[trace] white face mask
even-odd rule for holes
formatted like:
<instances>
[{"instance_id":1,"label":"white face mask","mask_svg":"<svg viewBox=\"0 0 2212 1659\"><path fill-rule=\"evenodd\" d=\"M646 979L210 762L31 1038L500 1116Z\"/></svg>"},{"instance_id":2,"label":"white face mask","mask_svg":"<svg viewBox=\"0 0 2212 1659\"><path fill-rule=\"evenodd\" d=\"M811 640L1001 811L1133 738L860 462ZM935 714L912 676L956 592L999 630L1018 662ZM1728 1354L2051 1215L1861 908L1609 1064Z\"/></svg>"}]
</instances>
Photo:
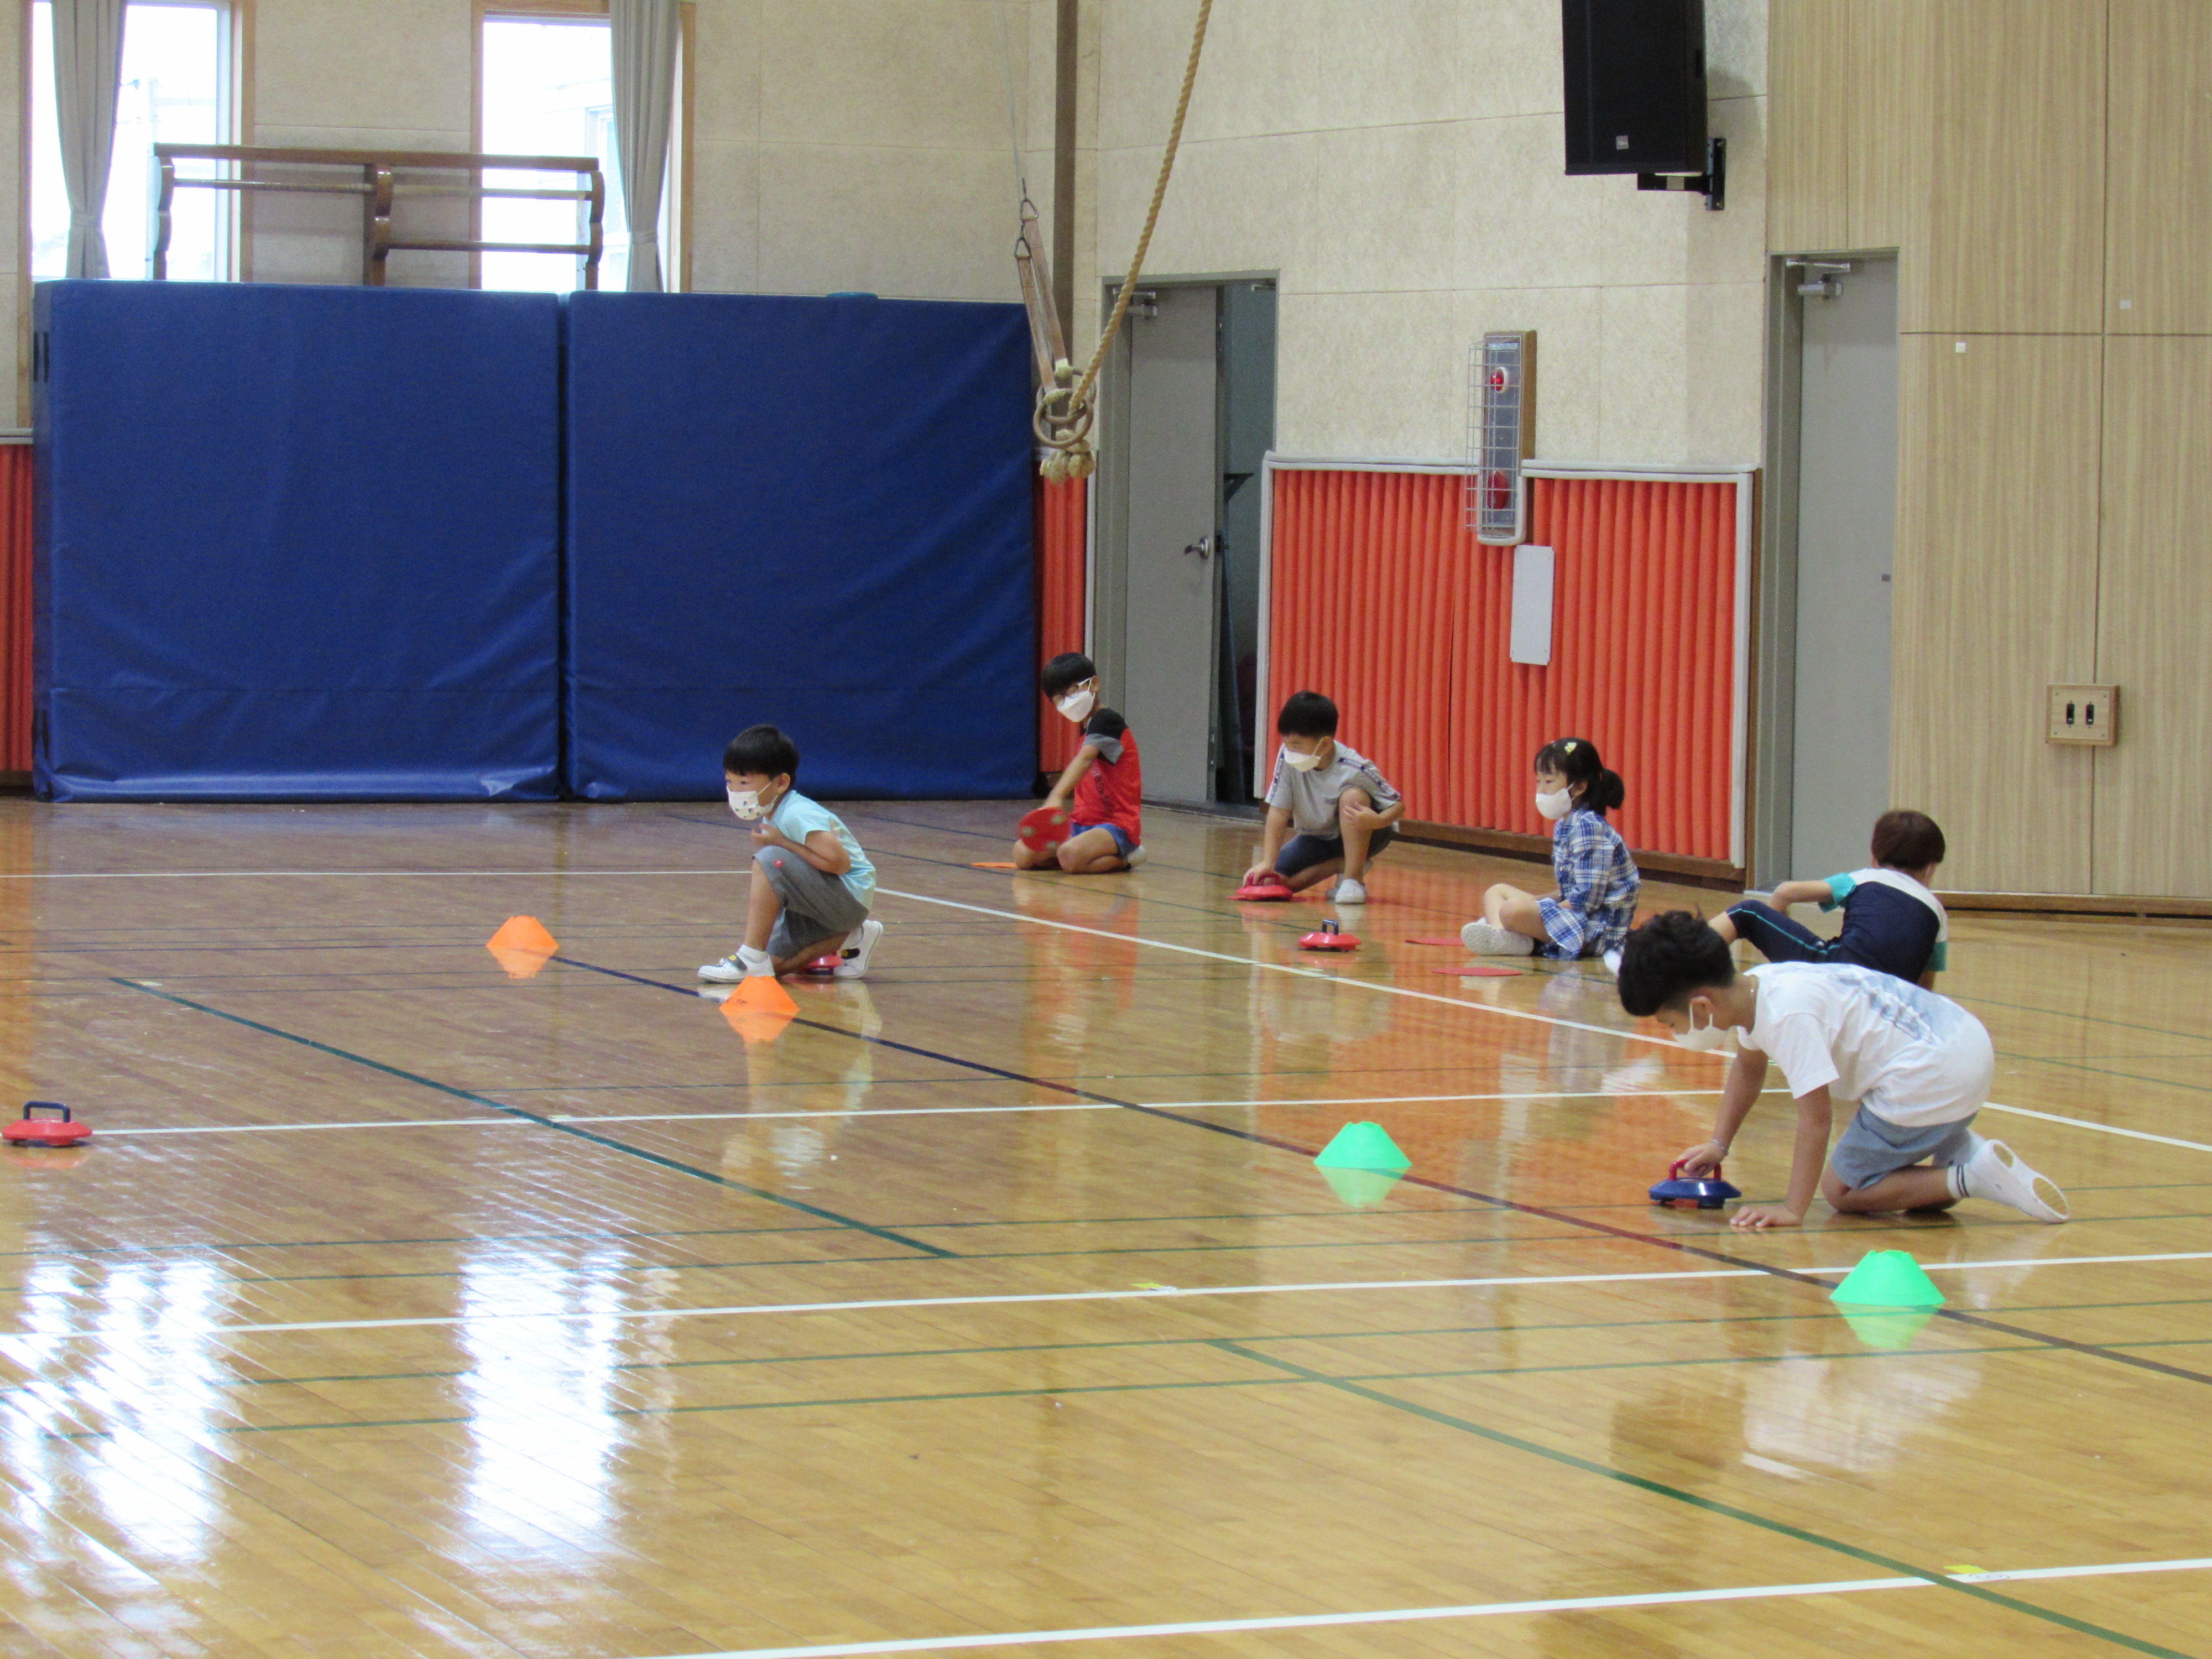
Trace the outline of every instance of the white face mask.
<instances>
[{"instance_id":1,"label":"white face mask","mask_svg":"<svg viewBox=\"0 0 2212 1659\"><path fill-rule=\"evenodd\" d=\"M1690 1026L1675 1033L1674 1041L1679 1046L1694 1052L1711 1052L1720 1048L1728 1040L1728 1029L1717 1024L1711 1024L1702 1026L1695 1024L1696 1016L1694 1009L1690 1015L1692 1022Z\"/></svg>"},{"instance_id":2,"label":"white face mask","mask_svg":"<svg viewBox=\"0 0 2212 1659\"><path fill-rule=\"evenodd\" d=\"M1307 753L1290 750L1285 744L1281 751L1283 762L1295 771L1310 773L1322 763L1319 752Z\"/></svg>"},{"instance_id":3,"label":"white face mask","mask_svg":"<svg viewBox=\"0 0 2212 1659\"><path fill-rule=\"evenodd\" d=\"M1055 701L1055 708L1067 720L1079 724L1087 719L1096 707L1097 695L1095 686L1087 684L1072 690Z\"/></svg>"},{"instance_id":4,"label":"white face mask","mask_svg":"<svg viewBox=\"0 0 2212 1659\"><path fill-rule=\"evenodd\" d=\"M766 813L757 792L750 788L728 787L726 791L730 809L739 819L749 821L761 818Z\"/></svg>"},{"instance_id":5,"label":"white face mask","mask_svg":"<svg viewBox=\"0 0 2212 1659\"><path fill-rule=\"evenodd\" d=\"M1534 798L1535 809L1547 821L1556 821L1565 816L1571 807L1572 797L1571 788L1551 793L1539 792Z\"/></svg>"}]
</instances>

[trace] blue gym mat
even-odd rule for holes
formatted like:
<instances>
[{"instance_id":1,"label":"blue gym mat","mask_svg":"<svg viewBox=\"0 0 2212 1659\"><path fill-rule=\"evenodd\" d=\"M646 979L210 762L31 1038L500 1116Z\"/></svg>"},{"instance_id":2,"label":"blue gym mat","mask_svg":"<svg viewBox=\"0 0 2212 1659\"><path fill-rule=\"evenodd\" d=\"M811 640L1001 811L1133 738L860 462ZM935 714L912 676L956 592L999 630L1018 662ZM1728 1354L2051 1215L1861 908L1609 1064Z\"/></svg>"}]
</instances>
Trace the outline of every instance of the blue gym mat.
<instances>
[{"instance_id":1,"label":"blue gym mat","mask_svg":"<svg viewBox=\"0 0 2212 1659\"><path fill-rule=\"evenodd\" d=\"M578 293L568 303L568 785L586 799L709 799L721 794L720 749L741 727L763 720L785 728L802 750L801 789L830 797L1026 796L1035 771L1036 698L1030 375L1025 319L1018 306L868 300Z\"/></svg>"},{"instance_id":2,"label":"blue gym mat","mask_svg":"<svg viewBox=\"0 0 2212 1659\"><path fill-rule=\"evenodd\" d=\"M558 793L558 302L550 295L274 285L73 281L41 283L36 295L35 788L52 799L547 799Z\"/></svg>"}]
</instances>

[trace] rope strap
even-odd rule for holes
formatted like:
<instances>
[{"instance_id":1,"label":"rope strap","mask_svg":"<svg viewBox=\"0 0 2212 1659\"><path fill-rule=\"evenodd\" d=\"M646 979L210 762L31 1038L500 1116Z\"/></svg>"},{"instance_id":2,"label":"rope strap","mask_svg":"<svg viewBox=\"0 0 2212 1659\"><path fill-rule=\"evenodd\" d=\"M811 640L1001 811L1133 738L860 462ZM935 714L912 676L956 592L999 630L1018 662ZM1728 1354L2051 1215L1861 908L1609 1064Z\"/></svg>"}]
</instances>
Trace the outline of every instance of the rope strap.
<instances>
[{"instance_id":1,"label":"rope strap","mask_svg":"<svg viewBox=\"0 0 2212 1659\"><path fill-rule=\"evenodd\" d=\"M1063 358L1039 392L1032 425L1038 439L1051 450L1040 469L1049 481L1059 482L1087 477L1095 470L1096 459L1087 439L1095 417L1094 394L1102 368L1121 326L1139 282L1176 161L1208 27L1212 0L1200 0L1191 46L1170 131L1143 228L1108 324L1079 380Z\"/></svg>"}]
</instances>

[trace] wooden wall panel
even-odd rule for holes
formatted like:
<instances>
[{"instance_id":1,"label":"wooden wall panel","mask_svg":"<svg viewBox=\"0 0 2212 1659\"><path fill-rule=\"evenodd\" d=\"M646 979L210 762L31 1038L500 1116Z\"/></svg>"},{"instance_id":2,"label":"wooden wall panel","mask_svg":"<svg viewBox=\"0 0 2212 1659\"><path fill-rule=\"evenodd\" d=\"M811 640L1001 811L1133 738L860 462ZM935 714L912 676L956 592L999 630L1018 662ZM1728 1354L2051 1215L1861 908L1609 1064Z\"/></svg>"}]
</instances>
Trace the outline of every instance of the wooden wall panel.
<instances>
[{"instance_id":1,"label":"wooden wall panel","mask_svg":"<svg viewBox=\"0 0 2212 1659\"><path fill-rule=\"evenodd\" d=\"M2194 897L2212 893L2212 684L2208 682L2205 645L2212 627L2212 562L2206 559L2205 529L2212 513L2212 337L2116 338L2106 342L2103 530L2096 679L2121 685L2120 742L2096 754L2095 890L2105 893Z\"/></svg>"},{"instance_id":2,"label":"wooden wall panel","mask_svg":"<svg viewBox=\"0 0 2212 1659\"><path fill-rule=\"evenodd\" d=\"M2112 0L2107 276L2104 321L2114 333L2212 333L2212 281L2205 268L2212 246L2212 4L2206 0Z\"/></svg>"},{"instance_id":3,"label":"wooden wall panel","mask_svg":"<svg viewBox=\"0 0 2212 1659\"><path fill-rule=\"evenodd\" d=\"M2100 339L2067 337L1972 337L1962 354L1953 337L1908 335L1900 342L1899 513L1895 578L1893 772L1897 803L1931 811L1944 827L1953 854L1943 873L1947 888L2030 892L2089 891L2092 762L2087 751L2055 750L2042 738L2045 685L2093 678L2095 653Z\"/></svg>"},{"instance_id":4,"label":"wooden wall panel","mask_svg":"<svg viewBox=\"0 0 2212 1659\"><path fill-rule=\"evenodd\" d=\"M1856 250L1899 247L1904 241L1916 159L1925 153L1928 102L1925 94L1927 0L1854 0L1850 8L1849 82L1844 101L1847 138L1846 170L1846 246Z\"/></svg>"},{"instance_id":5,"label":"wooden wall panel","mask_svg":"<svg viewBox=\"0 0 2212 1659\"><path fill-rule=\"evenodd\" d=\"M1770 15L1769 147L1767 163L1767 246L1771 252L1790 252L1841 249L1848 245L1844 211L1847 87L1850 66L1848 9L1852 0L1772 0Z\"/></svg>"},{"instance_id":6,"label":"wooden wall panel","mask_svg":"<svg viewBox=\"0 0 2212 1659\"><path fill-rule=\"evenodd\" d=\"M1905 240L1914 252L1904 274L1900 325L1905 331L2097 332L2101 327L2104 266L2105 48L2106 0L1942 0L1926 13L1928 143L1919 162L1925 180L1911 192Z\"/></svg>"}]
</instances>

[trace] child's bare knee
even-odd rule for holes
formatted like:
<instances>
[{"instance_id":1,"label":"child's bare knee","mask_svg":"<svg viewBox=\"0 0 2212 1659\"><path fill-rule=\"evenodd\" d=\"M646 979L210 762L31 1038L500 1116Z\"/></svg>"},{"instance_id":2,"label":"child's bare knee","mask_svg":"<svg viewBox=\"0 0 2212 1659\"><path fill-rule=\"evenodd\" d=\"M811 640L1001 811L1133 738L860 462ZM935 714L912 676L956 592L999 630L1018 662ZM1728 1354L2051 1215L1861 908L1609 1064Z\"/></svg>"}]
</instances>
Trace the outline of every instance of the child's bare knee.
<instances>
[{"instance_id":1,"label":"child's bare knee","mask_svg":"<svg viewBox=\"0 0 2212 1659\"><path fill-rule=\"evenodd\" d=\"M1062 872L1075 872L1088 860L1087 855L1078 851L1076 840L1061 842L1055 852L1056 861Z\"/></svg>"},{"instance_id":2,"label":"child's bare knee","mask_svg":"<svg viewBox=\"0 0 2212 1659\"><path fill-rule=\"evenodd\" d=\"M1351 822L1356 815L1370 810L1372 805L1371 799L1365 792L1355 787L1348 787L1340 795L1338 802L1338 815L1341 822Z\"/></svg>"}]
</instances>

